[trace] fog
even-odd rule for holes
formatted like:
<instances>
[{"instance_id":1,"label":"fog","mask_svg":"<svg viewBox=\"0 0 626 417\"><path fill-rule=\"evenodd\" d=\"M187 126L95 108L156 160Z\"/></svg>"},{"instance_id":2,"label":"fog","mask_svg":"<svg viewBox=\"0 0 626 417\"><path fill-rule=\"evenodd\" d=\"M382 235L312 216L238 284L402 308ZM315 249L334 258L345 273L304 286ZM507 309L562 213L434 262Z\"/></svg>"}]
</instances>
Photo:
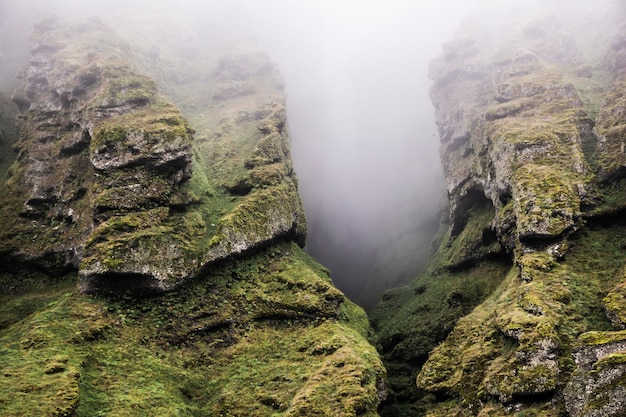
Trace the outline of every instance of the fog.
<instances>
[{"instance_id":1,"label":"fog","mask_svg":"<svg viewBox=\"0 0 626 417\"><path fill-rule=\"evenodd\" d=\"M0 0L0 42L1 87L7 90L14 88L17 81L12 76L28 59L27 38L33 23L48 16L98 16L114 27L132 21L128 17L140 15L171 20L187 31L210 29L253 39L279 66L286 83L288 118L292 143L292 153L309 226L306 250L330 269L335 284L353 299L366 307L372 307L385 288L407 282L417 274L429 254L429 243L439 224L440 211L445 202L433 109L427 92L431 84L427 77L428 62L439 54L443 44L450 39L462 18L470 12L477 13L503 4L495 1L326 0L150 1L52 1Z\"/></svg>"}]
</instances>

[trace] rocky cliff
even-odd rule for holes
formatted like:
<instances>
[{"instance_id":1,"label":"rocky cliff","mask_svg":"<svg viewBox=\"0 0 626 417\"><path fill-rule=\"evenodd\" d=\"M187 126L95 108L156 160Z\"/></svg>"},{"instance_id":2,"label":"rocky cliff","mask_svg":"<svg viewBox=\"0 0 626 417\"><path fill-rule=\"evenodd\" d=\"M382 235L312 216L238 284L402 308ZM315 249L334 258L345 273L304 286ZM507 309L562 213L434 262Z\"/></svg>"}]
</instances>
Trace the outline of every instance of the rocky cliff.
<instances>
[{"instance_id":1,"label":"rocky cliff","mask_svg":"<svg viewBox=\"0 0 626 417\"><path fill-rule=\"evenodd\" d=\"M433 246L437 249L427 268L408 286L386 292L370 318L377 335L378 352L365 314L332 285L329 272L302 251L306 227L291 159L282 79L273 62L246 42L218 37L210 27L193 34L163 21L147 33L144 15L133 16L116 31L98 19L70 21L48 20L36 25L29 64L21 72L22 83L11 100L0 94L0 412L7 416L181 415L258 416L623 416L626 412L626 264L624 256L626 159L624 150L626 71L624 8L607 0L612 9L560 8L557 0L553 12L520 9L512 16L483 16L466 22L430 68L449 207Z\"/></svg>"},{"instance_id":2,"label":"rocky cliff","mask_svg":"<svg viewBox=\"0 0 626 417\"><path fill-rule=\"evenodd\" d=\"M302 251L306 225L291 161L282 81L276 68L265 55L246 47L233 47L234 41L179 42L174 35L152 46L137 42L138 32L119 34L98 19L70 21L48 20L37 25L32 36L31 62L21 71L22 84L12 97L18 108L17 136L13 119L16 109L5 97L0 102L1 185L0 192L0 414L7 416L182 415L300 415L376 416L378 403L386 397L385 373L375 348L368 342L369 326L364 313L332 285L328 272Z\"/></svg>"},{"instance_id":3,"label":"rocky cliff","mask_svg":"<svg viewBox=\"0 0 626 417\"><path fill-rule=\"evenodd\" d=\"M193 131L188 121L172 103L159 94L153 80L132 70L132 51L120 41L110 37L110 28L96 20L85 23L58 24L52 21L39 24L34 35L33 57L23 76L24 82L13 98L21 110L19 118L21 137L17 146L17 159L3 193L3 251L9 261L34 263L46 268L78 268L85 291L114 283L143 290L167 290L196 275L210 263L270 241L278 235L289 235L301 240L304 233L304 218L292 173L285 127L285 110L278 90L260 99L252 84L228 79L230 71L240 69L235 56L224 57L213 75L218 81L212 97L217 101L232 100L242 96L254 96L237 108L240 119L232 124L229 138L239 136L246 146L239 157L235 174L232 160L223 161L223 179L212 175L213 164L199 159L210 153L220 154L216 144L192 161ZM232 106L211 112L210 117L225 124L233 111ZM260 75L258 82L277 75L270 71ZM243 221L247 213L258 222Z\"/></svg>"},{"instance_id":4,"label":"rocky cliff","mask_svg":"<svg viewBox=\"0 0 626 417\"><path fill-rule=\"evenodd\" d=\"M428 269L409 286L386 293L372 316L386 361L396 402L385 409L382 415L474 416L530 415L553 416L617 416L626 413L624 351L624 207L624 101L625 75L623 10L579 9L552 13L523 11L512 16L486 16L467 22L432 65L429 73L434 83L430 94L436 111L450 210L439 238L439 248Z\"/></svg>"}]
</instances>

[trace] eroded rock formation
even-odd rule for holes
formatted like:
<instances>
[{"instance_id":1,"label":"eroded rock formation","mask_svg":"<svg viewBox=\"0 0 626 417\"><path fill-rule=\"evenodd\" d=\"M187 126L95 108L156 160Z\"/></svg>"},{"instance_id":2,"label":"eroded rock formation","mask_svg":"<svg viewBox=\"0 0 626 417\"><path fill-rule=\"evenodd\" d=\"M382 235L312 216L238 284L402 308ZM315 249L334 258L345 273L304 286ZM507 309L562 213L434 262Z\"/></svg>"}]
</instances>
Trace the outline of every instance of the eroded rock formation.
<instances>
[{"instance_id":1,"label":"eroded rock formation","mask_svg":"<svg viewBox=\"0 0 626 417\"><path fill-rule=\"evenodd\" d=\"M391 405L386 415L505 415L536 412L543 416L572 415L576 416L621 415L626 411L621 395L624 380L622 319L623 297L621 238L625 227L620 220L626 201L623 197L623 73L621 21L596 9L581 13L508 17L493 21L493 15L466 25L431 66L432 98L436 111L449 204L446 232L442 232L439 249L428 270L409 287L388 292L371 316L379 334L398 404ZM587 23L602 21L602 31L580 32L582 13ZM409 385L416 376L418 391Z\"/></svg>"},{"instance_id":2,"label":"eroded rock formation","mask_svg":"<svg viewBox=\"0 0 626 417\"><path fill-rule=\"evenodd\" d=\"M23 83L13 97L19 108L19 140L15 136L14 107L0 96L0 166L4 183L0 191L0 414L8 416L178 415L301 415L377 416L377 405L386 398L385 371L370 338L369 325L364 312L333 286L327 271L302 251L306 226L291 160L282 78L269 59L251 48L225 48L221 39L193 45L172 35L182 30L146 32L155 46L130 45L100 20L48 21L36 25L31 60L22 75Z\"/></svg>"},{"instance_id":3,"label":"eroded rock formation","mask_svg":"<svg viewBox=\"0 0 626 417\"><path fill-rule=\"evenodd\" d=\"M6 259L39 264L46 268L79 268L84 291L119 286L141 290L167 290L176 286L216 260L247 250L286 234L302 242L305 231L303 212L295 183L289 153L285 113L281 87L257 92L247 89L245 94L216 92L234 89L243 80L253 86L278 75L267 58L228 55L220 59L213 75L215 102L231 102L211 111L210 118L217 124L223 141L239 137L244 149L224 152L241 152L239 159L231 163L222 156L222 177L214 178L217 170L203 163L205 156L225 145L213 145L192 162L193 128L177 108L157 92L156 83L133 67L134 57L130 47L115 37L110 27L97 20L59 24L54 19L37 25L30 65L23 71L24 82L13 98L20 108L20 137L17 160L3 194L3 250ZM193 170L198 171L195 180L189 183ZM212 213L218 205L224 212ZM228 194L237 196L227 203ZM228 192L215 192L214 186Z\"/></svg>"}]
</instances>

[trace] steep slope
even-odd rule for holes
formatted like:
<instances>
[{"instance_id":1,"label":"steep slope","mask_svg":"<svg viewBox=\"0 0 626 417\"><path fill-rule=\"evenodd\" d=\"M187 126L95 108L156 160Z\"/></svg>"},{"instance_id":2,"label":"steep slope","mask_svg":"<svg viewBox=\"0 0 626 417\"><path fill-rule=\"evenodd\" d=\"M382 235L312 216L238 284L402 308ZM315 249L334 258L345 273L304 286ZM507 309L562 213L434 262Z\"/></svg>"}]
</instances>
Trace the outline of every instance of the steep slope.
<instances>
[{"instance_id":1,"label":"steep slope","mask_svg":"<svg viewBox=\"0 0 626 417\"><path fill-rule=\"evenodd\" d=\"M470 416L474 415L617 416L626 413L623 318L623 240L626 230L620 218L624 210L623 179L623 40L620 13L599 8L549 14L517 13L516 17L487 16L467 24L445 48L443 56L431 64L432 98L436 110L449 203L449 217L436 254L426 271L408 287L390 291L372 314L397 401L381 413L387 415Z\"/></svg>"},{"instance_id":2,"label":"steep slope","mask_svg":"<svg viewBox=\"0 0 626 417\"><path fill-rule=\"evenodd\" d=\"M186 103L177 94L168 98L158 93L158 84L175 91L170 77L147 77L140 70L159 54L131 46L100 20L45 21L35 26L31 64L22 73L23 83L13 97L19 108L19 140L2 160L4 184L0 191L0 289L0 414L8 416L181 415L301 415L376 416L378 403L385 397L385 371L373 346L368 341L369 329L365 313L332 285L328 272L301 250L306 227L290 156L282 82L274 65L261 53L214 47L198 60L205 76L194 78L193 93ZM13 129L2 108L3 133ZM3 136L2 149L9 149L15 139ZM173 103L177 100L187 110L188 120Z\"/></svg>"},{"instance_id":3,"label":"steep slope","mask_svg":"<svg viewBox=\"0 0 626 417\"><path fill-rule=\"evenodd\" d=\"M156 297L138 299L134 297L106 298L85 296L75 292L76 274L51 277L24 271L19 275L27 289L12 287L10 293L5 289L15 277L2 274L3 291L0 306L0 411L3 416L39 415L44 416L70 415L83 416L161 415L166 416L228 415L239 416L300 415L375 416L379 397L384 396L383 369L375 349L367 341L368 324L364 314L333 287L326 271L294 244L281 243L243 259L227 261L179 290Z\"/></svg>"}]
</instances>

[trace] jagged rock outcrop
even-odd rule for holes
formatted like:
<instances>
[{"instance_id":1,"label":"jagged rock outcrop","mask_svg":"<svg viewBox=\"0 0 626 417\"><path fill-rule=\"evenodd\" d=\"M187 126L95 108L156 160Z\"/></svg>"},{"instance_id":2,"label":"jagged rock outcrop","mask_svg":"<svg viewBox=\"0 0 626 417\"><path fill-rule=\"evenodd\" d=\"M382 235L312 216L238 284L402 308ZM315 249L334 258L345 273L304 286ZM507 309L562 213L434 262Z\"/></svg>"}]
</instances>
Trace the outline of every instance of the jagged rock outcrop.
<instances>
[{"instance_id":1,"label":"jagged rock outcrop","mask_svg":"<svg viewBox=\"0 0 626 417\"><path fill-rule=\"evenodd\" d=\"M19 140L12 136L11 110L0 101L0 125L5 133L0 150L16 149L1 156L3 186L0 190L0 415L7 416L179 415L286 416L320 415L376 417L379 403L387 397L385 370L372 343L366 314L333 286L328 271L303 252L306 225L292 166L282 80L275 66L262 54L246 48L216 47L211 42L195 45L175 37L181 28L144 33L157 45L127 44L100 20L63 21L51 20L36 25L32 60L23 73L23 84L13 97L19 106ZM137 43L138 33L126 35ZM168 99L156 91L168 91Z\"/></svg>"},{"instance_id":2,"label":"jagged rock outcrop","mask_svg":"<svg viewBox=\"0 0 626 417\"><path fill-rule=\"evenodd\" d=\"M182 199L179 188L191 176L191 152L192 130L177 109L157 94L155 83L147 77L139 75L131 69L128 57L108 26L96 20L61 24L51 19L38 25L33 36L32 59L22 75L24 82L13 96L20 109L19 121L20 139L16 147L18 156L2 195L4 259L38 264L46 268L80 268L83 274L123 274L148 276L163 282L182 274L163 272L156 263L133 266L128 252L124 263L123 253L141 247L140 239L133 239L131 231L142 219L155 228L166 226L174 201ZM116 248L120 252L100 250L106 244ZM87 46L97 44L102 50L98 54ZM152 240L145 234L144 242ZM104 234L103 229L114 233Z\"/></svg>"},{"instance_id":3,"label":"jagged rock outcrop","mask_svg":"<svg viewBox=\"0 0 626 417\"><path fill-rule=\"evenodd\" d=\"M574 352L576 367L564 392L568 414L574 417L584 416L588 417L605 416L617 416L622 415L626 406L626 383L625 379L626 371L626 335L622 332L590 332L580 337L585 345Z\"/></svg>"},{"instance_id":4,"label":"jagged rock outcrop","mask_svg":"<svg viewBox=\"0 0 626 417\"><path fill-rule=\"evenodd\" d=\"M53 20L39 24L34 35L33 57L23 74L24 82L13 98L20 108L20 139L16 163L3 194L3 251L6 261L32 262L46 268L79 268L84 291L118 287L142 290L169 290L213 262L250 249L286 234L303 243L305 224L289 154L285 112L280 82L270 90L243 94L212 94L219 109L207 109L208 118L217 125L216 142L240 138L241 154L232 162L224 154L207 164L202 161L208 153L217 158L221 144L207 144L202 157L192 161L193 128L179 110L157 92L156 82L133 69L134 56L128 45L117 39L110 28L98 20L60 24ZM277 72L267 58L228 55L220 60L213 74L214 90L226 90L243 80L252 84L276 77ZM88 47L98 45L98 54Z\"/></svg>"},{"instance_id":5,"label":"jagged rock outcrop","mask_svg":"<svg viewBox=\"0 0 626 417\"><path fill-rule=\"evenodd\" d=\"M623 327L623 289L621 244L622 222L618 220L624 210L622 147L623 102L621 92L623 83L621 22L600 8L583 12L590 22L602 22L602 30L580 33L577 18L557 12L553 14L501 17L496 26L488 16L466 25L432 65L430 75L434 82L431 95L436 111L449 203L449 215L439 241L439 249L426 271L409 287L388 292L372 315L391 374L391 385L399 402L383 415L507 415L519 413L586 416L624 414L626 410L620 396L625 374L620 361L624 351L621 342L589 342L591 333L600 331L605 339L615 339ZM407 386L415 376L419 390Z\"/></svg>"}]
</instances>

